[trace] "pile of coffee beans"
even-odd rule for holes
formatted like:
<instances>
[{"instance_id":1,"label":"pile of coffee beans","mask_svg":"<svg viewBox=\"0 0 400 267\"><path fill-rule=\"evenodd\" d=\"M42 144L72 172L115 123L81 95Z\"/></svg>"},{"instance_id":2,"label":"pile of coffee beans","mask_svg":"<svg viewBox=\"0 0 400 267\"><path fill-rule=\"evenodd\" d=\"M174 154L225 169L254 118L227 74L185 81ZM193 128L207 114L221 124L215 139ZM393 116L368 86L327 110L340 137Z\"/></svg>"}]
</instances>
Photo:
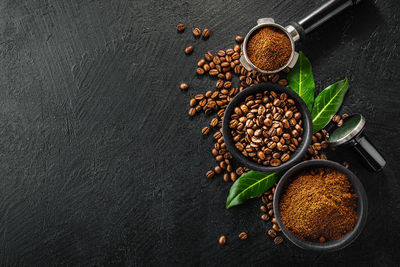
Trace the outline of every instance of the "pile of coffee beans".
<instances>
[{"instance_id":1,"label":"pile of coffee beans","mask_svg":"<svg viewBox=\"0 0 400 267\"><path fill-rule=\"evenodd\" d=\"M271 220L272 224L272 228L267 231L267 235L273 238L275 244L279 244L283 242L283 238L279 235L281 231L281 230L277 224L276 218L274 217L273 204L273 198L275 191L276 187L276 183L272 188L261 195L261 200L263 204L260 207L260 211L262 212L261 219L262 220L266 222L270 220Z\"/></svg>"},{"instance_id":2,"label":"pile of coffee beans","mask_svg":"<svg viewBox=\"0 0 400 267\"><path fill-rule=\"evenodd\" d=\"M303 128L302 127L302 115L298 110L293 99L289 98L286 93L279 94L274 91L264 91L264 93L258 93L247 97L239 106L235 108L228 127L232 128L231 133L236 147L243 155L264 166L269 166L276 167L289 160L291 153L295 152L302 141Z\"/></svg>"}]
</instances>

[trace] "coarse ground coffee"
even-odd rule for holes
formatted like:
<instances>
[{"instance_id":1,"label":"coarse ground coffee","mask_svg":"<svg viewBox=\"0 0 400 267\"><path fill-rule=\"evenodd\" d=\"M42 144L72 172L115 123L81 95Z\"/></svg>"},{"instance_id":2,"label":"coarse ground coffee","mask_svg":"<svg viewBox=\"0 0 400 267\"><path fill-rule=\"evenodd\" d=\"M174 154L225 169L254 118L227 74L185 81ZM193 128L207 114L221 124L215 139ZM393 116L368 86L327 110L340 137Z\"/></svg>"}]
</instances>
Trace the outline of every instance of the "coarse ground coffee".
<instances>
[{"instance_id":1,"label":"coarse ground coffee","mask_svg":"<svg viewBox=\"0 0 400 267\"><path fill-rule=\"evenodd\" d=\"M337 240L353 230L358 218L356 214L357 200L357 196L353 191L352 185L345 174L333 169L327 168L319 168L305 171L296 176L282 196L279 204L281 219L286 228L299 238L305 240L321 243L332 240Z\"/></svg>"},{"instance_id":2,"label":"coarse ground coffee","mask_svg":"<svg viewBox=\"0 0 400 267\"><path fill-rule=\"evenodd\" d=\"M280 29L272 26L268 26L259 29L254 32L250 37L247 43L246 49L247 55L250 61L258 68L262 70L271 71L277 70L281 68L288 63L292 52L292 47L291 42L287 35Z\"/></svg>"}]
</instances>

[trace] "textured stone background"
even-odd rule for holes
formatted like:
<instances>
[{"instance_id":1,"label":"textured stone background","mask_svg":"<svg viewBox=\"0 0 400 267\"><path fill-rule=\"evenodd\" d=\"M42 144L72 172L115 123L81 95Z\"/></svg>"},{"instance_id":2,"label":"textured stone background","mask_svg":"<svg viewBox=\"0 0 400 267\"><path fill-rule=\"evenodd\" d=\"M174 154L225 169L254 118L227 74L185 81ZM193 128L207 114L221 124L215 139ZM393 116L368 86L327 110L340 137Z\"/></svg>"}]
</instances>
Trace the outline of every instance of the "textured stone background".
<instances>
[{"instance_id":1,"label":"textured stone background","mask_svg":"<svg viewBox=\"0 0 400 267\"><path fill-rule=\"evenodd\" d=\"M274 17L280 24L297 19L324 1L320 0L273 1L265 0L230 1L214 0L199 1L55 0L1 0L0 9L0 265L64 266L123 265L133 266L216 265L235 265L252 266L272 264L309 265L332 264L398 266L400 262L398 250L400 217L399 142L400 93L399 86L399 0L366 1L329 22L312 34L300 47L312 62L317 86L319 90L347 75L351 86L343 107L344 112L362 112L369 121L366 132L387 158L388 164L383 172L374 174L366 171L353 153L347 150L338 151L333 157L340 161L347 160L365 185L370 205L367 225L357 241L344 250L333 253L320 253L303 251L286 241L277 247L265 235L267 227L259 218L259 200L250 200L245 205L226 211L224 206L229 187L221 178L206 181L204 172L215 164L210 152L213 138L202 138L200 130L210 120L202 115L190 120L187 114L189 97L216 85L214 80L194 76L195 62L208 50L226 49L233 46L235 34L245 34L259 17ZM208 41L194 40L190 32L192 26L209 27L213 33ZM176 33L176 23L185 23L190 30L180 35ZM182 51L189 43L195 46L195 53L188 58ZM228 244L222 248L216 243L220 234L227 234ZM188 92L182 93L178 87L183 80L192 86ZM245 241L239 241L236 235L245 230L250 237Z\"/></svg>"}]
</instances>

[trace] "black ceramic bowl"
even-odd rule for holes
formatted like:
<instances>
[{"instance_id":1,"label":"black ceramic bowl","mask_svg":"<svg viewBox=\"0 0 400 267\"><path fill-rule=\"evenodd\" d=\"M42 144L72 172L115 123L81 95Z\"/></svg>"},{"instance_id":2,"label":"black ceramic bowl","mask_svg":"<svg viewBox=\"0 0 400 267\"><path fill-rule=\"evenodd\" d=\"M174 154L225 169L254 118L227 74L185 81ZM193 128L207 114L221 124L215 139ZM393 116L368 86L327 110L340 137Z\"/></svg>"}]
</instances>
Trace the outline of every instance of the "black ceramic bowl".
<instances>
[{"instance_id":1,"label":"black ceramic bowl","mask_svg":"<svg viewBox=\"0 0 400 267\"><path fill-rule=\"evenodd\" d=\"M306 105L299 95L287 87L270 83L262 83L245 89L233 98L226 109L223 119L222 130L224 141L228 150L242 165L247 167L252 170L268 173L281 171L288 169L303 158L312 140L312 122L310 113ZM230 132L229 124L231 115L234 113L234 108L240 105L249 95L253 95L265 91L274 91L277 93L285 93L294 100L299 111L302 115L303 125L302 124L303 130L302 141L296 151L290 155L290 159L286 162L276 167L266 166L258 164L251 159L246 157L235 147L235 143Z\"/></svg>"},{"instance_id":2,"label":"black ceramic bowl","mask_svg":"<svg viewBox=\"0 0 400 267\"><path fill-rule=\"evenodd\" d=\"M363 186L357 176L343 166L335 162L327 160L308 160L300 163L293 167L284 174L277 185L274 196L273 207L274 212L278 225L286 237L293 243L299 247L304 249L322 251L333 251L345 248L347 246L351 243L358 237L366 223L368 206L367 201L367 197ZM357 204L357 213L358 219L354 228L350 233L348 233L343 237L337 240L320 243L302 240L298 238L289 230L284 226L281 220L279 206L280 198L296 174L302 171L312 168L322 168L331 168L339 171L346 175L353 187L354 192L358 195Z\"/></svg>"}]
</instances>

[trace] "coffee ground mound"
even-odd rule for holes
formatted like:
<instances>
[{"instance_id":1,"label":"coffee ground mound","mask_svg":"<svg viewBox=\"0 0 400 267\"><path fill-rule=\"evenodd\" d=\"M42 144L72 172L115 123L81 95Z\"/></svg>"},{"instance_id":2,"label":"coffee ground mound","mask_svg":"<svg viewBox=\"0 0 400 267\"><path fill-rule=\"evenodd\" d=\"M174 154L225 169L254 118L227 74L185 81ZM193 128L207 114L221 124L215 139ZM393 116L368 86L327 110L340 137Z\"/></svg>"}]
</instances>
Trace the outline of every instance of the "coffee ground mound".
<instances>
[{"instance_id":1,"label":"coffee ground mound","mask_svg":"<svg viewBox=\"0 0 400 267\"><path fill-rule=\"evenodd\" d=\"M281 30L275 27L263 27L254 32L247 43L246 50L247 55L249 59L257 68L268 71L272 71L277 70L281 68L288 63L292 52L292 46L290 40L285 33Z\"/></svg>"},{"instance_id":2,"label":"coffee ground mound","mask_svg":"<svg viewBox=\"0 0 400 267\"><path fill-rule=\"evenodd\" d=\"M356 214L357 200L357 196L353 191L352 185L346 176L342 173L329 168L319 168L312 170L303 172L295 178L285 191L279 204L281 219L286 228L299 238L305 240L317 242L323 242L333 240L337 240L353 230L358 218Z\"/></svg>"}]
</instances>

